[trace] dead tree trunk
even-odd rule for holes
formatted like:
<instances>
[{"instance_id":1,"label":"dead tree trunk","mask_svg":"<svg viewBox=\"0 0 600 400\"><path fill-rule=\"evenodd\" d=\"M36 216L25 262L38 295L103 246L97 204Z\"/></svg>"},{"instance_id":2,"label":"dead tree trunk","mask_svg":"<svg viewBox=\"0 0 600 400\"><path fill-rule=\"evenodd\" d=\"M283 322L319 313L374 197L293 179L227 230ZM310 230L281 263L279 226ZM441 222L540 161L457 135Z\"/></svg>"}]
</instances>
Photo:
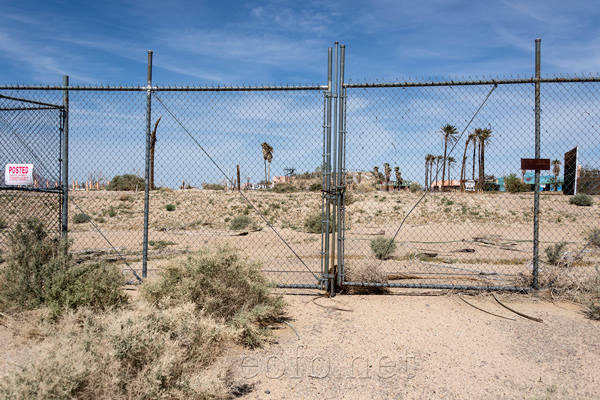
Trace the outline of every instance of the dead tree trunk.
<instances>
[{"instance_id":1,"label":"dead tree trunk","mask_svg":"<svg viewBox=\"0 0 600 400\"><path fill-rule=\"evenodd\" d=\"M162 117L161 115L156 122L153 130L151 134L150 147L150 174L149 178L150 182L149 187L150 185L150 190L155 190L154 177L154 167L155 151L155 147L157 139L156 137L157 129L159 123Z\"/></svg>"}]
</instances>

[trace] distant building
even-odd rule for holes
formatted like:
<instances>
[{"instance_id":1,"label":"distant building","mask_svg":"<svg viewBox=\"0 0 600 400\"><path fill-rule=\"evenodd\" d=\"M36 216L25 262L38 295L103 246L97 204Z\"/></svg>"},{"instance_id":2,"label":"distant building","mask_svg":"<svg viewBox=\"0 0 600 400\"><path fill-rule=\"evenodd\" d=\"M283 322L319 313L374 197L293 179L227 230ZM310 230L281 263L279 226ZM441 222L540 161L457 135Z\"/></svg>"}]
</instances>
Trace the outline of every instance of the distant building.
<instances>
[{"instance_id":1,"label":"distant building","mask_svg":"<svg viewBox=\"0 0 600 400\"><path fill-rule=\"evenodd\" d=\"M460 180L445 180L443 182L445 190L459 190L460 186ZM442 181L440 180L431 183L431 191L441 191L441 189Z\"/></svg>"},{"instance_id":2,"label":"distant building","mask_svg":"<svg viewBox=\"0 0 600 400\"><path fill-rule=\"evenodd\" d=\"M555 175L540 175L540 191L554 191ZM534 191L535 177L535 172L527 172L524 176L523 182L527 184L531 185L531 190ZM497 180L499 187L499 191L506 191L504 177L499 177ZM556 190L562 191L563 178L559 177Z\"/></svg>"},{"instance_id":3,"label":"distant building","mask_svg":"<svg viewBox=\"0 0 600 400\"><path fill-rule=\"evenodd\" d=\"M274 176L273 179L273 184L288 183L290 182L290 177L288 176Z\"/></svg>"}]
</instances>

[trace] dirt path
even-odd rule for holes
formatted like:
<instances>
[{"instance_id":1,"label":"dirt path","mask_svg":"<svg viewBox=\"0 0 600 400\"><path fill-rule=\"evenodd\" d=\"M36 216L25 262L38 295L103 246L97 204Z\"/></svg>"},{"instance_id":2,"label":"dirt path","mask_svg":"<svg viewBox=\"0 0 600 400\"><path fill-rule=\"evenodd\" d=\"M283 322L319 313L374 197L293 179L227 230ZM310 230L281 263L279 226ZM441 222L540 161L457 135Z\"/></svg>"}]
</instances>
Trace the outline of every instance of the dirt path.
<instances>
[{"instance_id":1,"label":"dirt path","mask_svg":"<svg viewBox=\"0 0 600 400\"><path fill-rule=\"evenodd\" d=\"M254 385L254 389L245 398L260 399L388 399L585 399L600 398L600 379L597 368L600 357L600 323L586 319L579 306L567 303L553 303L531 297L501 297L502 301L520 311L544 319L542 324L519 317L497 304L492 296L466 297L468 301L491 312L515 319L509 320L484 313L466 304L456 295L406 295L399 292L389 295L373 296L357 295L315 299L315 294L287 295L289 322L296 330L298 335L286 326L276 331L276 342L262 350L245 352L232 358L236 383Z\"/></svg>"}]
</instances>

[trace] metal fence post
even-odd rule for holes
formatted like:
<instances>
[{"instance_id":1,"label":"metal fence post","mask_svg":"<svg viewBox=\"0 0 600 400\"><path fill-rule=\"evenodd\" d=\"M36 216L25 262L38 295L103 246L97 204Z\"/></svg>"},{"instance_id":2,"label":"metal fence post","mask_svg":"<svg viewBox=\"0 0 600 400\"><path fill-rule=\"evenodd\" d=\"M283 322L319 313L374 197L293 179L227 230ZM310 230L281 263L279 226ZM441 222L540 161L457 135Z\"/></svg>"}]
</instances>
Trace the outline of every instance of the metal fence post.
<instances>
[{"instance_id":1,"label":"metal fence post","mask_svg":"<svg viewBox=\"0 0 600 400\"><path fill-rule=\"evenodd\" d=\"M344 143L345 139L344 122L344 101L343 94L344 90L343 86L344 80L345 58L345 45L340 45L340 69L338 89L338 101L339 111L338 116L339 120L338 125L338 149L337 154L338 160L336 189L337 217L337 248L338 257L337 280L337 284L341 286L342 280L342 276L344 272L344 226L343 222L345 206L344 201L345 172L344 167Z\"/></svg>"},{"instance_id":2,"label":"metal fence post","mask_svg":"<svg viewBox=\"0 0 600 400\"><path fill-rule=\"evenodd\" d=\"M147 95L146 118L146 148L145 171L145 181L144 204L144 216L143 239L143 251L142 274L142 278L147 278L148 239L149 209L149 196L150 184L149 180L150 172L150 158L151 136L151 99L152 93L151 89L152 81L152 58L153 52L149 49L148 54L147 81Z\"/></svg>"},{"instance_id":3,"label":"metal fence post","mask_svg":"<svg viewBox=\"0 0 600 400\"><path fill-rule=\"evenodd\" d=\"M331 296L335 296L335 278L337 274L335 259L336 246L337 206L337 194L335 194L337 190L337 113L339 82L338 68L339 64L339 44L336 40L335 45L334 81L333 98L333 129L331 149L332 154L331 158L331 174L332 188L330 195L332 207L331 216L331 223L332 227L331 232L330 261L330 270L329 268L330 278L330 292Z\"/></svg>"},{"instance_id":4,"label":"metal fence post","mask_svg":"<svg viewBox=\"0 0 600 400\"><path fill-rule=\"evenodd\" d=\"M539 169L535 171L534 206L534 227L533 250L533 280L532 285L534 289L538 289L539 257L539 206L540 196L539 192L540 178L540 171ZM541 155L540 144L540 132L541 128L540 115L540 65L541 43L541 39L539 38L535 40L535 158L539 159Z\"/></svg>"},{"instance_id":5,"label":"metal fence post","mask_svg":"<svg viewBox=\"0 0 600 400\"><path fill-rule=\"evenodd\" d=\"M69 78L66 74L63 78L63 120L61 144L62 150L61 158L62 176L62 203L61 226L61 235L63 238L67 238L68 228L68 194L69 186L68 163L68 154L69 114L69 93L68 89L69 83Z\"/></svg>"},{"instance_id":6,"label":"metal fence post","mask_svg":"<svg viewBox=\"0 0 600 400\"><path fill-rule=\"evenodd\" d=\"M331 112L332 96L332 48L328 47L328 86L326 94L325 109L325 127L323 149L323 161L322 170L323 182L322 203L322 215L323 219L322 226L322 282L325 290L328 290L329 281L329 241L330 219L331 213L330 209L331 201L330 197L331 185L331 120L332 116Z\"/></svg>"}]
</instances>

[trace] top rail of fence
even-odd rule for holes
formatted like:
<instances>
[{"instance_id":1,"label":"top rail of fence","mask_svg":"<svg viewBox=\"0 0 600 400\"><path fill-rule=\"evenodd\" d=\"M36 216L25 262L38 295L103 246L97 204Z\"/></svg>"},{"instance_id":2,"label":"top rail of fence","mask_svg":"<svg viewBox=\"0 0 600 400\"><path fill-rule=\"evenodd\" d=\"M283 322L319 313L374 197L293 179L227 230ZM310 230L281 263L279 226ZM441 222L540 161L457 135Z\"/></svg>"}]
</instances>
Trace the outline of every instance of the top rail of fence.
<instances>
[{"instance_id":1,"label":"top rail of fence","mask_svg":"<svg viewBox=\"0 0 600 400\"><path fill-rule=\"evenodd\" d=\"M73 86L51 85L0 85L0 90L37 90L60 91L67 89L71 91L109 91L142 92L150 90L154 92L227 92L252 91L320 91L329 89L327 85L314 85L277 85L207 86L112 86L108 85L90 86L77 85ZM460 79L421 81L403 81L347 82L343 84L343 88L374 88L397 87L424 87L449 86L496 85L527 84L542 83L571 83L600 82L600 76L591 76L565 76L543 77L538 79L534 77L518 78Z\"/></svg>"},{"instance_id":2,"label":"top rail of fence","mask_svg":"<svg viewBox=\"0 0 600 400\"><path fill-rule=\"evenodd\" d=\"M529 78L476 79L464 80L416 81L367 82L352 82L344 83L344 88L375 88L398 87L424 87L447 86L501 85L522 84L533 84L537 82L544 83L567 83L600 82L600 76L576 76L568 77L546 77L537 79L533 77Z\"/></svg>"},{"instance_id":3,"label":"top rail of fence","mask_svg":"<svg viewBox=\"0 0 600 400\"><path fill-rule=\"evenodd\" d=\"M23 85L0 85L0 90L36 90L59 91L65 90L76 91L112 91L135 92L145 92L149 90L156 92L229 92L252 91L319 91L328 89L328 85L277 85L255 86L149 86L106 86L102 85L98 86L77 86Z\"/></svg>"}]
</instances>

